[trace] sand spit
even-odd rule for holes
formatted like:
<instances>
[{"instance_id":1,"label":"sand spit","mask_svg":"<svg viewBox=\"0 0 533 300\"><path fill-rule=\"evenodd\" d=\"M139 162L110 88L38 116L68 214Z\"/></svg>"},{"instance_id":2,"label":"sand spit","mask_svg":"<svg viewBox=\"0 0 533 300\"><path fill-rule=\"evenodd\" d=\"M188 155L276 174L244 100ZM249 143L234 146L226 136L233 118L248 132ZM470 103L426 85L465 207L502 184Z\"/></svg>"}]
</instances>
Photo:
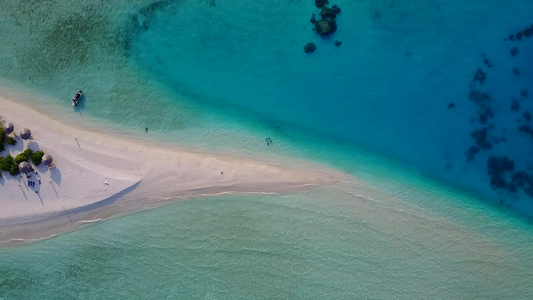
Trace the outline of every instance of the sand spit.
<instances>
[{"instance_id":1,"label":"sand spit","mask_svg":"<svg viewBox=\"0 0 533 300\"><path fill-rule=\"evenodd\" d=\"M141 209L143 201L154 202L163 202L168 199L184 198L194 196L227 193L288 193L323 184L335 182L334 175L315 170L291 170L261 162L240 159L227 156L218 156L181 151L157 145L146 144L120 137L79 128L62 123L31 108L0 96L0 116L6 122L14 123L16 135L24 128L31 128L32 139L24 141L17 136L17 146L7 146L2 155L10 153L14 156L26 148L43 151L54 158L55 168L49 169L43 165L38 166L29 178L23 175L12 176L5 172L0 180L0 242L15 238L11 232L26 232L19 239L29 236L38 237L24 230L16 230L17 227L26 227L37 223L41 229L49 226L60 218L70 223L85 222L79 219L81 215L89 215L94 211L107 215ZM112 213L104 211L111 204L115 204Z\"/></svg>"},{"instance_id":2,"label":"sand spit","mask_svg":"<svg viewBox=\"0 0 533 300\"><path fill-rule=\"evenodd\" d=\"M233 194L284 194L305 192L311 189L332 191L330 197L345 198L349 206L342 211L358 218L365 226L417 243L437 251L443 242L448 250L453 249L454 255L474 261L489 262L489 269L497 268L507 254L484 237L457 224L446 218L407 203L403 200L383 192L353 176L310 162L297 163L298 169L291 169L262 162L237 158L225 155L215 155L190 152L86 129L60 122L31 108L0 97L0 116L4 121L14 123L17 135L24 127L32 130L32 139L27 141L17 138L18 144L5 150L15 156L27 147L35 150L40 149L54 158L55 168L51 169L41 165L31 177L21 176L11 176L5 172L0 180L0 247L46 239L99 221L164 205L173 201L208 195ZM29 181L36 182L35 186L28 186Z\"/></svg>"}]
</instances>

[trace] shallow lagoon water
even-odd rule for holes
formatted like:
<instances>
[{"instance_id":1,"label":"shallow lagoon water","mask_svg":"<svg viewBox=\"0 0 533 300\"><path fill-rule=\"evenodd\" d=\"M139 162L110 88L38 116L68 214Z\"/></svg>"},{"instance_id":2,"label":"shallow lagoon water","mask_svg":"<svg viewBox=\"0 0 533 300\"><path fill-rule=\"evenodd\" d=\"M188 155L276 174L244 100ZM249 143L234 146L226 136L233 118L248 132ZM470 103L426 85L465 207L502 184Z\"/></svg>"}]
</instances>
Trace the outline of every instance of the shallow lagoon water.
<instances>
[{"instance_id":1,"label":"shallow lagoon water","mask_svg":"<svg viewBox=\"0 0 533 300\"><path fill-rule=\"evenodd\" d=\"M414 219L410 217L387 219L388 212L372 218L370 212L361 212L361 208L354 206L355 197L332 190L297 196L225 196L187 201L97 224L75 232L35 244L0 250L0 268L2 272L0 290L6 299L59 298L81 297L88 299L114 298L133 299L187 298L192 299L214 298L218 299L325 298L397 298L401 299L424 298L501 298L526 299L531 297L531 258L527 250L532 244L529 226L502 218L493 211L483 214L477 209L470 209L467 216L477 224L467 229L437 217L426 218L419 214L420 224L406 224Z\"/></svg>"},{"instance_id":2,"label":"shallow lagoon water","mask_svg":"<svg viewBox=\"0 0 533 300\"><path fill-rule=\"evenodd\" d=\"M527 215L533 211L530 198L491 189L487 175L487 159L492 155L512 157L520 169L530 170L531 139L517 131L517 124L526 124L520 114L532 109L530 101L519 92L532 84L532 39L517 42L503 41L509 35L530 25L533 2L524 1L451 1L340 1L339 29L332 38L319 38L311 29L310 16L318 11L311 1L270 2L236 1L139 1L72 2L68 1L7 1L2 4L0 59L0 92L6 96L26 94L25 101L58 118L83 125L98 123L98 129L200 151L223 153L271 161L286 161L286 156L319 161L355 174L415 207L419 207L484 237L506 253L496 263L472 259L472 251L459 250L469 255L444 255L451 244L427 245L434 240L421 229L413 233L422 244L403 241L401 232L364 229L364 214L343 215L344 210L355 210L358 206L332 190L305 195L281 197L229 197L190 201L106 222L48 241L1 251L0 260L6 289L1 292L13 298L34 298L44 288L70 295L132 297L130 286L135 285L141 298L152 296L154 286L159 287L156 298L178 296L204 298L310 298L350 298L353 294L382 299L396 292L399 298L442 296L457 298L512 296L522 299L532 295L527 268L532 260L525 250L531 245L529 221L492 205L500 199ZM465 152L474 142L469 134L480 127L476 107L468 98L473 75L479 67L489 76L478 88L492 95L495 116L490 122L495 139L505 136L508 140L478 154L472 162L466 162ZM76 112L65 106L81 86L86 92L86 103ZM318 50L309 56L302 52L307 41L317 43ZM520 113L510 110L510 101L521 100ZM516 45L521 53L513 58L508 51ZM492 69L484 64L482 54L491 61ZM513 67L520 67L520 77L512 74ZM275 143L270 148L264 139L269 136ZM339 47L333 46L336 39L344 43ZM192 218L181 215L190 210Z\"/></svg>"}]
</instances>

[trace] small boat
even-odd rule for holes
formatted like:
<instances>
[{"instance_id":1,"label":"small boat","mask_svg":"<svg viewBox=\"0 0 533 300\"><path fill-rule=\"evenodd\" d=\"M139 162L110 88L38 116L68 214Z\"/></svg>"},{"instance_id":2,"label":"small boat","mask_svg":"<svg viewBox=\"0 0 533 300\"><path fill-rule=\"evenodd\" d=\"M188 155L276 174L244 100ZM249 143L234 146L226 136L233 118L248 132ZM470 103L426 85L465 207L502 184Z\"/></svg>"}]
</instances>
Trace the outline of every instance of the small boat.
<instances>
[{"instance_id":1,"label":"small boat","mask_svg":"<svg viewBox=\"0 0 533 300\"><path fill-rule=\"evenodd\" d=\"M82 92L82 90L81 90L79 91L78 91L74 98L72 100L72 106L77 106L79 101L80 101L83 95Z\"/></svg>"}]
</instances>

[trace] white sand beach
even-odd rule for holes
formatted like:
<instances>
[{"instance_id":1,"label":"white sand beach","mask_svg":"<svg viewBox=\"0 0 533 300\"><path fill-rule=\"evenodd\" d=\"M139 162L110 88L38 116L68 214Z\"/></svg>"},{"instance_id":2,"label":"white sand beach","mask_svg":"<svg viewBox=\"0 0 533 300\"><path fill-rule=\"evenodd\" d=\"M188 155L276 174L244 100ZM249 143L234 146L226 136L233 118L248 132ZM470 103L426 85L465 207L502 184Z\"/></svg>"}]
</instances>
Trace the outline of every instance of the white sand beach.
<instances>
[{"instance_id":1,"label":"white sand beach","mask_svg":"<svg viewBox=\"0 0 533 300\"><path fill-rule=\"evenodd\" d=\"M14 146L7 145L2 155L16 155L25 149L40 150L52 155L55 168L50 169L42 164L28 178L24 175L12 176L6 171L0 181L0 241L13 238L38 237L34 230L18 231L13 229L39 224L41 230L47 226L42 224L61 219L74 223L85 222L75 215L96 210L105 211L106 205L120 203L121 208L105 215L120 214L122 210L130 212L140 208L139 201L160 203L166 200L193 196L226 193L285 193L321 184L334 182L333 175L311 170L290 170L264 163L222 156L217 156L187 152L156 145L145 144L122 137L85 130L64 124L37 111L8 99L0 97L0 116L5 123L14 123L18 143ZM33 139L24 141L18 135L23 128L30 128ZM49 232L55 232L49 224Z\"/></svg>"}]
</instances>

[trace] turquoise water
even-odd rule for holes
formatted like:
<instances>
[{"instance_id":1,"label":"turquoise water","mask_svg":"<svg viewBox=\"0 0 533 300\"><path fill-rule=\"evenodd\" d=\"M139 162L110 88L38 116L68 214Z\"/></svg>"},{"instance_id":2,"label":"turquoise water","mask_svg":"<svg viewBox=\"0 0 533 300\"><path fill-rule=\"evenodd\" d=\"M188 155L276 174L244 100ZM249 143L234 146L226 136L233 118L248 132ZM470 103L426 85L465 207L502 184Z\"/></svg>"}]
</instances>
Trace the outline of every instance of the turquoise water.
<instances>
[{"instance_id":1,"label":"turquoise water","mask_svg":"<svg viewBox=\"0 0 533 300\"><path fill-rule=\"evenodd\" d=\"M348 190L325 190L304 195L279 197L227 197L189 201L103 223L44 242L0 251L1 293L9 298L40 298L46 293L67 297L180 298L364 298L450 298L497 297L531 298L530 226L527 220L501 208L512 207L520 215L533 216L533 199L522 190L493 189L487 168L488 158L506 156L515 162L515 171L531 172L531 137L517 129L529 123L522 113L533 111L531 96L520 93L532 85L533 73L531 52L533 40L504 41L510 35L531 26L533 1L339 1L338 31L330 38L319 38L311 29L310 16L318 11L312 1L120 1L6 0L0 6L0 95L18 98L59 119L107 131L199 151L223 153L269 161L285 162L290 158L318 161L354 174L404 201L398 206L378 205L379 210L365 210ZM469 162L465 153L475 142L470 133L487 127L491 149L482 150ZM482 106L468 99L472 89L489 94L492 100ZM87 98L79 109L71 110L70 97L82 87ZM478 67L488 75L485 83L471 81ZM462 230L440 231L441 218ZM318 51L306 56L302 46L314 41ZM483 124L478 115L488 109L495 115ZM371 206L388 200L382 195L370 200ZM476 245L487 244L487 254L481 257ZM422 208L406 218L401 211ZM509 51L516 46L520 52L514 58ZM265 137L271 137L275 145L266 146ZM511 107L513 101L519 101L518 111ZM344 42L335 48L334 40ZM521 75L512 74L516 66Z\"/></svg>"},{"instance_id":2,"label":"turquoise water","mask_svg":"<svg viewBox=\"0 0 533 300\"><path fill-rule=\"evenodd\" d=\"M532 265L529 250L533 244L529 226L502 218L493 212L482 214L474 209L468 210L468 217L475 225L469 230L437 217L425 218L423 213L414 212L418 221L408 216L389 218L387 211L374 218L368 208L364 213L360 202L348 195L328 190L307 195L243 197L228 196L188 201L106 222L39 243L0 250L0 293L7 299L55 299L72 298L95 299L107 298L138 299L186 298L191 299L308 299L396 298L400 299L427 298L452 298L456 299L489 298L529 299L533 294L531 286Z\"/></svg>"},{"instance_id":3,"label":"turquoise water","mask_svg":"<svg viewBox=\"0 0 533 300\"><path fill-rule=\"evenodd\" d=\"M436 1L422 5L372 2L370 9L362 3L339 2L343 12L339 20L339 31L333 38L319 39L310 29L309 17L315 8L304 1L296 1L288 4L248 2L223 3L208 7L204 2L181 5L176 9L161 9L153 19L148 19L134 44L133 51L139 63L170 87L195 99L209 107L269 122L275 126L296 128L327 140L358 147L362 146L420 169L434 176L475 188L495 198L512 199L514 195L493 192L487 174L487 161L490 156L509 155L521 170L530 168L531 137L518 133L516 120L521 115L509 111L510 101L531 85L530 57L525 51L533 46L530 40L521 43L522 55L514 58L508 52L515 45L503 40L523 20L521 27L529 26L531 3L515 2L511 5L499 5L497 1L477 5ZM487 69L487 83L477 88L495 97L490 107L495 114L494 120L482 125L476 121L478 108L468 99L473 73L478 68ZM505 137L507 142L496 145L489 151L483 151L472 161L467 161L465 153L473 143L470 132L492 125L490 140ZM310 55L302 54L301 48L308 40L318 43L318 51ZM511 72L514 63L523 71L518 79ZM523 110L532 110L531 103L526 99L521 102ZM523 198L522 210L530 209L531 199ZM492 68L485 67L481 54L489 58ZM333 39L343 40L342 47L333 47ZM259 12L266 17L258 18L252 12ZM489 18L492 22L489 30L485 20ZM440 25L435 35L435 22ZM452 109L447 108L450 103L456 106ZM284 22L273 22L279 17Z\"/></svg>"},{"instance_id":4,"label":"turquoise water","mask_svg":"<svg viewBox=\"0 0 533 300\"><path fill-rule=\"evenodd\" d=\"M515 171L531 172L531 137L518 129L529 124L522 115L533 110L530 99L519 95L532 83L530 51L533 39L505 41L508 35L529 27L533 5L530 1L477 1L472 3L435 1L416 2L378 1L338 2L343 12L338 18L339 30L330 38L320 38L311 29L310 16L318 10L306 1L276 2L239 1L138 1L89 2L56 1L50 6L47 1L7 1L2 16L4 42L0 47L2 58L0 72L2 94L33 93L26 101L59 118L76 122L89 117L107 125L104 130L124 132L138 138L147 138L142 129L150 127L151 139L208 152L222 152L254 158L290 154L316 159L355 172L364 159L353 159L363 152L371 152L437 179L472 190L493 203L504 202L531 216L533 210L531 198L524 195L525 188L515 193L492 188L487 170L488 158L508 156L516 165ZM488 106L494 116L484 125L479 120L480 107L468 99L472 89L487 93L492 99ZM470 134L487 127L491 149L481 151L469 162L466 153L476 143ZM87 104L74 113L63 106L79 88L85 88ZM489 76L484 84L471 84L478 67ZM318 51L307 56L301 48L308 42L317 43ZM267 147L264 139L269 135L276 143L276 149ZM519 111L510 109L512 101L519 101ZM520 50L515 58L509 54L514 46ZM333 40L341 40L344 44L335 48ZM514 67L521 71L519 76L513 75ZM491 67L484 63L482 55L489 60Z\"/></svg>"}]
</instances>

